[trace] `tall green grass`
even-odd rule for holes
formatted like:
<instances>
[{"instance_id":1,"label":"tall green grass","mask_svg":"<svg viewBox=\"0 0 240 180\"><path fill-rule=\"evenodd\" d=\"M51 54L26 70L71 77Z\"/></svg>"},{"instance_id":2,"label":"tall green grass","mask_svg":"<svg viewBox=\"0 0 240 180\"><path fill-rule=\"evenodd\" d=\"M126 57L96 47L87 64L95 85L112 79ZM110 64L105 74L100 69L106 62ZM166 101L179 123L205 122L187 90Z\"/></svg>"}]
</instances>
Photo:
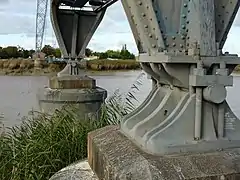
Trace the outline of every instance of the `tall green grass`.
<instances>
[{"instance_id":1,"label":"tall green grass","mask_svg":"<svg viewBox=\"0 0 240 180\"><path fill-rule=\"evenodd\" d=\"M34 116L28 117L24 119L22 125L8 129L0 138L0 180L41 180L48 179L55 173L61 169L76 161L78 161L87 157L87 133L110 124L118 124L123 116L131 111L135 108L134 101L138 101L134 97L133 93L141 83L142 74L130 89L127 94L122 94L118 91L108 98L100 110L101 116L99 120L83 120L83 119L77 109L73 107L65 107L60 111L57 110L53 115L49 116L49 115L36 112Z\"/></svg>"}]
</instances>

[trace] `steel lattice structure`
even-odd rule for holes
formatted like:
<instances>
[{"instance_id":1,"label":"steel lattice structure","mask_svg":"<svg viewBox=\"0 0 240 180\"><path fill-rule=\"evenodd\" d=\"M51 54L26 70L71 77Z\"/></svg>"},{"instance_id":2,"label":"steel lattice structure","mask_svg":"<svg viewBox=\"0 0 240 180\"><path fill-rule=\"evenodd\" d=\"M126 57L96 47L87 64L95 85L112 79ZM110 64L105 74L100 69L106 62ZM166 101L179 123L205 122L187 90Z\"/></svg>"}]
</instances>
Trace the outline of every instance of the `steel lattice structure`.
<instances>
[{"instance_id":1,"label":"steel lattice structure","mask_svg":"<svg viewBox=\"0 0 240 180\"><path fill-rule=\"evenodd\" d=\"M44 33L46 22L47 9L48 5L48 0L37 0L37 6L36 23L36 39L35 50L36 52L40 52L42 47Z\"/></svg>"}]
</instances>

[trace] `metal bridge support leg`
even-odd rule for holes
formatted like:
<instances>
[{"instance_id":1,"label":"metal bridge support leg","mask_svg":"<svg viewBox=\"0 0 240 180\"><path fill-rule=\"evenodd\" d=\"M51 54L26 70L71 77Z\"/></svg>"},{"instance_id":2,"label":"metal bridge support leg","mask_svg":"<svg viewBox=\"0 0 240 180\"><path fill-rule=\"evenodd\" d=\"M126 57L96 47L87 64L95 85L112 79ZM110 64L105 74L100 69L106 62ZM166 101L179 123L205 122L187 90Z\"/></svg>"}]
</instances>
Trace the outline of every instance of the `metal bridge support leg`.
<instances>
[{"instance_id":1,"label":"metal bridge support leg","mask_svg":"<svg viewBox=\"0 0 240 180\"><path fill-rule=\"evenodd\" d=\"M233 78L230 74L235 66L240 63L240 58L235 55L222 54L222 49L228 33L240 4L240 0L121 0L128 19L140 53L139 61L146 72L157 81L157 88L153 88L146 100L134 111L126 116L121 122L120 128L111 126L97 130L89 134L88 141L88 162L100 179L117 179L121 180L132 179L144 180L163 179L172 180L195 179L239 179L240 168L236 165L240 164L240 120L234 115L226 101L226 86L233 86Z\"/></svg>"},{"instance_id":2,"label":"metal bridge support leg","mask_svg":"<svg viewBox=\"0 0 240 180\"><path fill-rule=\"evenodd\" d=\"M51 7L51 20L54 31L59 45L64 59L69 60L67 65L63 71L58 74L58 76L62 76L64 74L69 74L71 67L73 63L78 65L80 60L84 58L85 54L85 50L90 40L98 27L104 16L106 9L104 9L98 12L84 10L70 9L63 9L59 8L59 4L56 3L56 0L52 0Z\"/></svg>"},{"instance_id":3,"label":"metal bridge support leg","mask_svg":"<svg viewBox=\"0 0 240 180\"><path fill-rule=\"evenodd\" d=\"M51 19L54 31L64 59L68 59L68 63L64 70L58 73L58 77L52 77L49 81L49 88L47 89L40 90L38 94L39 105L41 110L48 113L52 113L56 109L61 109L63 106L71 104L78 108L84 119L93 118L98 119L100 111L99 110L103 102L105 101L107 94L106 90L96 86L96 82L95 80L80 73L79 68L80 63L79 62L85 55L85 50L89 42L100 23L105 13L106 9L105 7L100 11L87 10L82 7L87 3L87 0L76 1L74 0L70 1L58 0L51 0ZM67 9L59 6L64 3L70 6L74 4L79 6L81 8L74 8L70 7Z\"/></svg>"},{"instance_id":4,"label":"metal bridge support leg","mask_svg":"<svg viewBox=\"0 0 240 180\"><path fill-rule=\"evenodd\" d=\"M121 131L132 140L140 147L146 151L155 154L168 154L182 152L200 151L201 152L232 147L240 147L240 122L232 112L229 107L226 101L226 86L233 86L233 79L230 75L233 67L240 63L240 59L234 55L223 55L221 52L233 20L239 7L240 2L237 0L196 0L192 1L186 0L171 0L167 1L159 0L141 0L137 1L121 0L127 16L140 53L139 60L144 70L152 77L156 80L159 87L153 90L143 104L132 113L125 117L121 124ZM235 129L229 128L230 120Z\"/></svg>"}]
</instances>

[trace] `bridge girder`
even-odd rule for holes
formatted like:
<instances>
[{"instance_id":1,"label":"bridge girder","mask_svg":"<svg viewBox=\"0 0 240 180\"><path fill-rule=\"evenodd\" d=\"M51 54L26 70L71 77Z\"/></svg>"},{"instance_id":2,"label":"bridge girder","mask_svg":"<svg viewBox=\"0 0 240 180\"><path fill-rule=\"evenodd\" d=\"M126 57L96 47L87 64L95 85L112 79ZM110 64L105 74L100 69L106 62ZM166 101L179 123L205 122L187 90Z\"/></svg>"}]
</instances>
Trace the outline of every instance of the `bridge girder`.
<instances>
[{"instance_id":1,"label":"bridge girder","mask_svg":"<svg viewBox=\"0 0 240 180\"><path fill-rule=\"evenodd\" d=\"M71 58L72 59L82 59L85 54L85 50L88 44L99 25L103 18L107 8L112 3L116 2L116 0L112 0L104 1L104 4L97 6L91 6L90 4L91 9L84 9L89 0L51 0L51 20L52 24L56 37L64 58L67 59ZM61 8L62 3L70 8Z\"/></svg>"}]
</instances>

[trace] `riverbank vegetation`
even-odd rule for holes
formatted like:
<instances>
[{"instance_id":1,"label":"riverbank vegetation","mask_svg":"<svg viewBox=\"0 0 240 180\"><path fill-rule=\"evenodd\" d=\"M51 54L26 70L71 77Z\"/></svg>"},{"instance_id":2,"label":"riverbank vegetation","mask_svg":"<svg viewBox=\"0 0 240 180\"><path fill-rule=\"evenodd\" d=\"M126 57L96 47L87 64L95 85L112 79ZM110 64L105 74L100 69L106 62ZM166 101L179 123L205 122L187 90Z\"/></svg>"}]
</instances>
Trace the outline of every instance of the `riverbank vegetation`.
<instances>
[{"instance_id":1,"label":"riverbank vegetation","mask_svg":"<svg viewBox=\"0 0 240 180\"><path fill-rule=\"evenodd\" d=\"M98 71L109 70L133 70L140 69L140 63L135 60L111 60L104 59L100 60L93 60L87 61L87 69L92 70Z\"/></svg>"},{"instance_id":2,"label":"riverbank vegetation","mask_svg":"<svg viewBox=\"0 0 240 180\"><path fill-rule=\"evenodd\" d=\"M37 71L34 67L34 61L32 57L34 50L27 50L20 47L10 46L4 48L0 47L0 74L5 75L39 75L54 74L62 70L66 65L66 61L60 61L56 59L61 57L61 52L59 48L54 48L49 45L45 45L42 49L42 51L46 56L46 61L42 61L40 67ZM81 62L81 68L89 70L97 71L110 70L135 70L140 68L139 63L135 59L135 55L128 51L126 45L124 45L121 50L114 51L112 50L108 50L105 52L95 52L90 49L86 48L86 59Z\"/></svg>"},{"instance_id":3,"label":"riverbank vegetation","mask_svg":"<svg viewBox=\"0 0 240 180\"><path fill-rule=\"evenodd\" d=\"M49 179L52 175L70 164L83 159L87 157L87 133L110 124L119 124L121 118L130 112L134 109L137 101L134 96L134 94L141 84L141 79L144 74L141 74L137 80L132 86L127 94L124 95L117 91L111 96L107 100L100 110L101 112L100 120L83 120L79 114L77 109L73 107L64 107L61 111L57 111L51 116L46 114L38 113L31 117L25 118L23 123L19 126L8 129L0 138L0 179L3 180L42 180Z\"/></svg>"},{"instance_id":4,"label":"riverbank vegetation","mask_svg":"<svg viewBox=\"0 0 240 180\"><path fill-rule=\"evenodd\" d=\"M34 75L34 74L38 75L38 73L43 74L48 74L60 72L66 65L68 63L64 62L50 62L52 63L43 62L40 67L40 70L36 73L34 66L34 62L33 60L25 59L7 59L3 60L0 60L0 74L7 75ZM81 63L81 68L83 69L97 71L119 70L136 70L140 68L139 62L135 60L111 60L104 59L100 60L91 60Z\"/></svg>"},{"instance_id":5,"label":"riverbank vegetation","mask_svg":"<svg viewBox=\"0 0 240 180\"><path fill-rule=\"evenodd\" d=\"M135 59L135 55L128 50L126 45L123 45L122 49L114 51L115 50L108 50L104 52L95 52L88 48L86 48L85 53L86 57L95 56L99 58L100 59L105 59L109 58L118 59ZM27 58L31 58L35 51L32 49L28 50L23 48L19 46L9 46L7 47L0 47L0 59L4 59L21 58L25 59ZM50 45L46 45L42 48L43 49L40 51L44 53L46 57L52 57L61 58L62 55L60 49L58 48L51 47Z\"/></svg>"}]
</instances>

